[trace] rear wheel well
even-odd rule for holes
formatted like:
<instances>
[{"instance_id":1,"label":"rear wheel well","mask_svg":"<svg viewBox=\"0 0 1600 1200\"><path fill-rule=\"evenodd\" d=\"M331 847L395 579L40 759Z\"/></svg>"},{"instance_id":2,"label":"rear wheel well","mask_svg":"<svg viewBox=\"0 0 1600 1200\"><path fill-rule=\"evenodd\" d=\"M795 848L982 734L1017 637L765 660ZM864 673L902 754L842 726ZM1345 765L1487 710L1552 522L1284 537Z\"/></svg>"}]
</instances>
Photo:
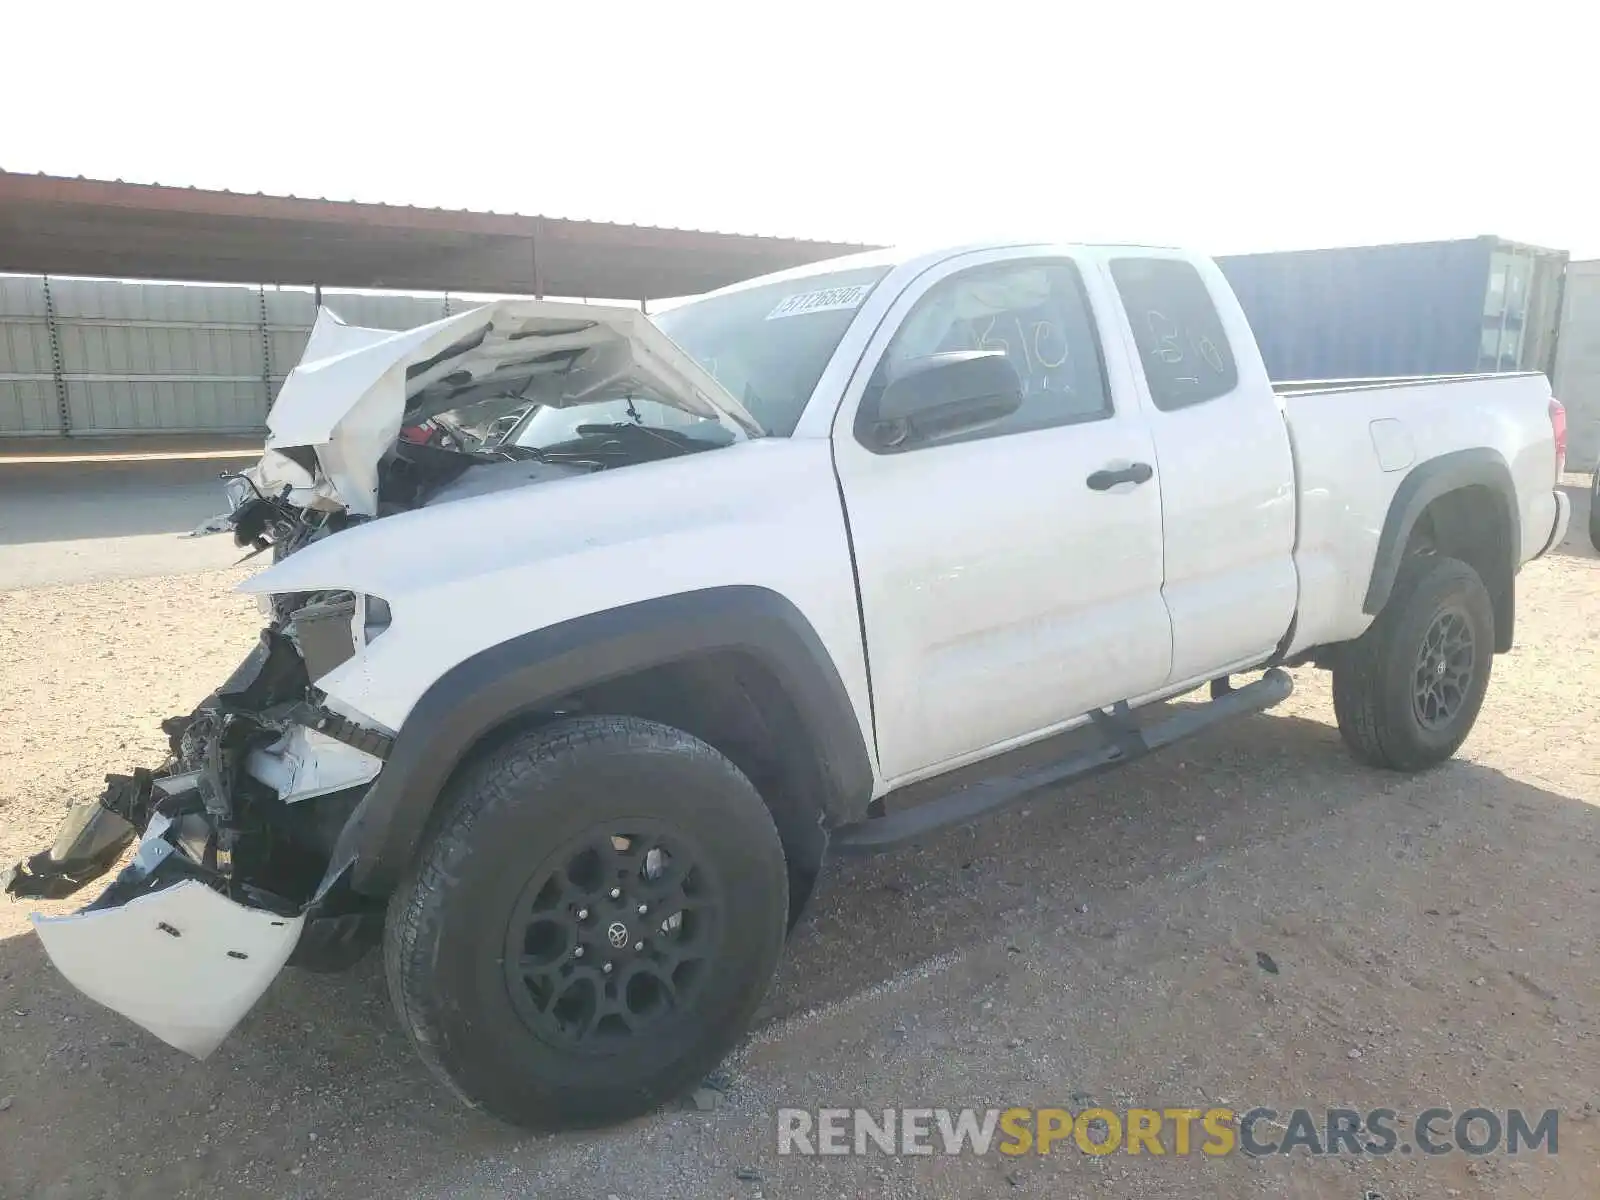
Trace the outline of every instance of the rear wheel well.
<instances>
[{"instance_id":1,"label":"rear wheel well","mask_svg":"<svg viewBox=\"0 0 1600 1200\"><path fill-rule=\"evenodd\" d=\"M788 864L791 926L801 913L818 876L827 844L823 801L828 785L798 709L773 671L751 654L727 649L655 666L578 689L538 714L513 719L489 732L462 758L463 765L527 728L567 715L583 714L637 717L674 727L712 746L737 766L759 792L773 817Z\"/></svg>"},{"instance_id":2,"label":"rear wheel well","mask_svg":"<svg viewBox=\"0 0 1600 1200\"><path fill-rule=\"evenodd\" d=\"M1514 534L1503 498L1487 485L1470 485L1447 492L1433 499L1419 516L1408 538L1404 557L1429 554L1460 560L1471 566L1483 581L1493 604L1496 652L1504 653L1512 647L1515 613L1514 572Z\"/></svg>"}]
</instances>

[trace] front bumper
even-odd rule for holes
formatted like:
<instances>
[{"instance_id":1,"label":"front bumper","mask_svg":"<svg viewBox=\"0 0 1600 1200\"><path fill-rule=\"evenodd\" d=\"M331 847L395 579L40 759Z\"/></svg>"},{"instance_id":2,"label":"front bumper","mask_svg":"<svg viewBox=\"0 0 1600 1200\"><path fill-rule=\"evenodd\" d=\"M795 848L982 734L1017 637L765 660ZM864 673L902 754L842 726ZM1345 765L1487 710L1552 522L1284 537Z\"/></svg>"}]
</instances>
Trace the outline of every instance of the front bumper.
<instances>
[{"instance_id":1,"label":"front bumper","mask_svg":"<svg viewBox=\"0 0 1600 1200\"><path fill-rule=\"evenodd\" d=\"M196 792L188 777L152 777L147 771L135 791L149 807L133 816L145 830L136 853L101 896L80 912L60 917L33 913L30 919L52 963L68 981L92 999L125 1016L169 1044L202 1059L211 1053L259 998L293 954L307 919L306 910L242 885L229 885L195 856L206 823L184 801ZM80 888L91 874L102 874L131 837L134 826L100 800L73 809L54 847L8 873L6 887L16 895L55 898ZM98 868L64 873L56 852L64 845L96 847ZM71 855L66 864L89 863L88 855Z\"/></svg>"},{"instance_id":2,"label":"front bumper","mask_svg":"<svg viewBox=\"0 0 1600 1200\"><path fill-rule=\"evenodd\" d=\"M322 708L295 643L271 628L227 682L187 717L166 721L171 755L161 768L110 776L102 796L73 806L53 846L0 874L0 890L19 899L55 900L71 895L111 869L137 835L139 848L102 894L85 909L69 916L33 915L32 922L53 964L75 987L177 1048L201 1058L211 1053L291 960L314 969L339 969L369 950L380 901L354 895L347 886L348 863L333 866L332 849L362 790L381 768L387 738Z\"/></svg>"},{"instance_id":3,"label":"front bumper","mask_svg":"<svg viewBox=\"0 0 1600 1200\"><path fill-rule=\"evenodd\" d=\"M202 1059L211 1053L257 1001L293 953L305 916L281 916L233 902L197 880L187 879L119 905L56 918L35 914L31 921L53 964L68 981L90 998L123 1015L172 1046Z\"/></svg>"}]
</instances>

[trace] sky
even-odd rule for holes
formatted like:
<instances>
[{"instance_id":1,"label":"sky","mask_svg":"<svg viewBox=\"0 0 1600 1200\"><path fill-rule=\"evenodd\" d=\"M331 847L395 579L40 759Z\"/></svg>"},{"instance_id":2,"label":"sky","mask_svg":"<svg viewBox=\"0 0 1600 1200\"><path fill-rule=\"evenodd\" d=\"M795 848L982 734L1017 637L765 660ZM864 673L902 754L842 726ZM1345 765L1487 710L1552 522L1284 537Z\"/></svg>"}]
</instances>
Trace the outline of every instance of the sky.
<instances>
[{"instance_id":1,"label":"sky","mask_svg":"<svg viewBox=\"0 0 1600 1200\"><path fill-rule=\"evenodd\" d=\"M1593 21L1572 0L1450 4L1226 0L1016 4L995 0L833 3L479 4L431 2L205 5L168 2L47 6L17 0L4 15L6 117L0 120L0 169L878 243L923 244L1018 236L1057 241L1169 242L1216 253L1493 235L1600 258Z\"/></svg>"}]
</instances>

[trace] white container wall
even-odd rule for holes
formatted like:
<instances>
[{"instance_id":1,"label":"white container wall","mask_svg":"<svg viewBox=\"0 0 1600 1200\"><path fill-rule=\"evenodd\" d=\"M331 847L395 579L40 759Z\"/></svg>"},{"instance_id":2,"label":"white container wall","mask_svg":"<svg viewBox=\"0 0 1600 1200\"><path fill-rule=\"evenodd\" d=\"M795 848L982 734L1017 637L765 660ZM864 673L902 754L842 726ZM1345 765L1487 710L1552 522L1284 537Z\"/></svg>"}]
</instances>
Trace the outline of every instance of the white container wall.
<instances>
[{"instance_id":1,"label":"white container wall","mask_svg":"<svg viewBox=\"0 0 1600 1200\"><path fill-rule=\"evenodd\" d=\"M1569 435L1568 462L1572 470L1593 471L1600 460L1600 259L1570 263L1567 270L1553 384L1554 393L1567 409Z\"/></svg>"},{"instance_id":2,"label":"white container wall","mask_svg":"<svg viewBox=\"0 0 1600 1200\"><path fill-rule=\"evenodd\" d=\"M298 362L316 313L311 290L233 285L173 284L0 275L0 437L258 431L286 373ZM470 307L472 302L449 297L331 291L323 293L323 302L351 325L406 329Z\"/></svg>"},{"instance_id":3,"label":"white container wall","mask_svg":"<svg viewBox=\"0 0 1600 1200\"><path fill-rule=\"evenodd\" d=\"M0 436L59 434L58 399L42 281L38 277L0 276Z\"/></svg>"}]
</instances>

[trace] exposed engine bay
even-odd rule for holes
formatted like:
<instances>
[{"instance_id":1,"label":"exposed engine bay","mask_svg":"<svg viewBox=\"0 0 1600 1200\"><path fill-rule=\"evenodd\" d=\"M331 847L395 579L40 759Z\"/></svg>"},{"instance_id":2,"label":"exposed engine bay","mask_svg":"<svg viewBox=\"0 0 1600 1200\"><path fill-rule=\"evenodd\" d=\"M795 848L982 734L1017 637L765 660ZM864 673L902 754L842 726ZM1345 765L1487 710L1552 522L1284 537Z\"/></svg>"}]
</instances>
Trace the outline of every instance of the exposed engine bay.
<instances>
[{"instance_id":1,"label":"exposed engine bay","mask_svg":"<svg viewBox=\"0 0 1600 1200\"><path fill-rule=\"evenodd\" d=\"M101 796L74 804L53 845L0 875L4 892L20 898L64 899L106 873L139 837L133 858L90 906L74 916L34 918L51 958L74 984L179 1047L203 1057L254 1002L286 960L328 969L345 965L374 941L384 900L352 892L339 836L389 753L394 733L335 710L316 683L383 635L391 619L386 601L344 589L271 594L260 640L227 680L190 713L163 722L169 756L157 767L108 776ZM352 526L425 508L725 446L761 432L742 406L638 312L619 308L508 300L401 333L350 327L322 309L300 365L289 375L268 419L269 434L260 463L224 480L231 508L195 533L229 533L251 555L270 551L275 562ZM140 993L141 964L158 960L194 986Z\"/></svg>"},{"instance_id":2,"label":"exposed engine bay","mask_svg":"<svg viewBox=\"0 0 1600 1200\"><path fill-rule=\"evenodd\" d=\"M571 440L546 450L509 441L457 449L399 441L379 465L377 513L371 518L344 510L301 507L294 503L292 486L285 484L274 494L264 494L248 473L223 477L238 507L196 532L232 532L238 546L256 554L270 549L277 562L306 545L355 524L420 508L709 449L727 442L677 435L673 430L621 422L577 424ZM510 436L538 412L531 409Z\"/></svg>"}]
</instances>

